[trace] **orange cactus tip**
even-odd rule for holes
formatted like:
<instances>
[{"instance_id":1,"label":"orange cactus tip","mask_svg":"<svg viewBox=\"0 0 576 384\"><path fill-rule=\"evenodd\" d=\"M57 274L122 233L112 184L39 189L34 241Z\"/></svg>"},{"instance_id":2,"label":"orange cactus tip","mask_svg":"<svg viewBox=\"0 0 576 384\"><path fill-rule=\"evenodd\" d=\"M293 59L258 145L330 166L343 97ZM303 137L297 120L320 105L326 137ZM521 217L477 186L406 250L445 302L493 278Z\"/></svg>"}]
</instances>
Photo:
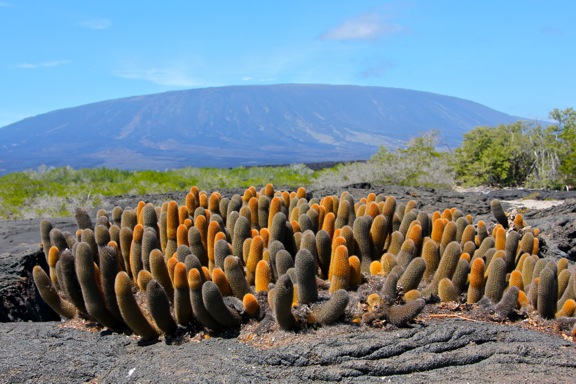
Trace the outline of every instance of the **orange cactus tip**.
<instances>
[{"instance_id":1,"label":"orange cactus tip","mask_svg":"<svg viewBox=\"0 0 576 384\"><path fill-rule=\"evenodd\" d=\"M260 306L257 299L253 294L249 293L248 293L244 295L243 300L243 304L245 312L251 317L257 317L260 311Z\"/></svg>"},{"instance_id":2,"label":"orange cactus tip","mask_svg":"<svg viewBox=\"0 0 576 384\"><path fill-rule=\"evenodd\" d=\"M187 273L185 264L181 262L179 262L175 264L173 275L173 282L174 288L179 289L181 289L188 288Z\"/></svg>"},{"instance_id":3,"label":"orange cactus tip","mask_svg":"<svg viewBox=\"0 0 576 384\"><path fill-rule=\"evenodd\" d=\"M377 260L374 260L370 265L370 274L373 275L377 275L381 273L382 269L381 263Z\"/></svg>"},{"instance_id":4,"label":"orange cactus tip","mask_svg":"<svg viewBox=\"0 0 576 384\"><path fill-rule=\"evenodd\" d=\"M191 290L197 291L201 289L202 285L202 279L200 273L197 268L193 268L188 271L188 284Z\"/></svg>"}]
</instances>

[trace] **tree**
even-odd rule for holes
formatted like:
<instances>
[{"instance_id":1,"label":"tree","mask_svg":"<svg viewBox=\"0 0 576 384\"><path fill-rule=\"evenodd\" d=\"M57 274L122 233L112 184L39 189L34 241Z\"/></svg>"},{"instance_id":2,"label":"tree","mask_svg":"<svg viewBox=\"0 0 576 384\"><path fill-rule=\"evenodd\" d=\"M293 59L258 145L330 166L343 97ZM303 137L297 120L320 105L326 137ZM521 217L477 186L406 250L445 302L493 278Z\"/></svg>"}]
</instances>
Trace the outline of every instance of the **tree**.
<instances>
[{"instance_id":1,"label":"tree","mask_svg":"<svg viewBox=\"0 0 576 384\"><path fill-rule=\"evenodd\" d=\"M545 126L535 125L520 121L511 124L494 127L478 127L464 135L463 144L456 150L453 164L457 181L465 185L526 186L542 188L558 188L576 185L576 111L571 108L563 110L554 109L550 114L550 118L556 120L557 124Z\"/></svg>"},{"instance_id":2,"label":"tree","mask_svg":"<svg viewBox=\"0 0 576 384\"><path fill-rule=\"evenodd\" d=\"M560 162L560 171L563 183L567 186L572 186L576 185L576 110L569 108L562 110L555 108L549 115L551 119L556 120L557 124L550 127L551 132L556 135Z\"/></svg>"},{"instance_id":3,"label":"tree","mask_svg":"<svg viewBox=\"0 0 576 384\"><path fill-rule=\"evenodd\" d=\"M552 127L543 127L539 125L532 129L528 136L532 150L533 158L532 168L528 180L528 185L532 187L543 188L558 188L561 184L560 160L557 135Z\"/></svg>"},{"instance_id":4,"label":"tree","mask_svg":"<svg viewBox=\"0 0 576 384\"><path fill-rule=\"evenodd\" d=\"M451 186L453 179L453 173L449 164L450 153L438 151L437 147L440 141L440 131L432 130L409 140L406 147L391 151L382 145L378 151L369 161L376 170L375 181L382 184L409 185L436 187L444 187Z\"/></svg>"},{"instance_id":5,"label":"tree","mask_svg":"<svg viewBox=\"0 0 576 384\"><path fill-rule=\"evenodd\" d=\"M533 156L530 150L528 135L529 127L522 121L506 125L500 125L496 128L483 126L476 128L465 134L461 147L456 149L453 165L457 180L465 185L517 186L523 184L528 177L533 161Z\"/></svg>"}]
</instances>

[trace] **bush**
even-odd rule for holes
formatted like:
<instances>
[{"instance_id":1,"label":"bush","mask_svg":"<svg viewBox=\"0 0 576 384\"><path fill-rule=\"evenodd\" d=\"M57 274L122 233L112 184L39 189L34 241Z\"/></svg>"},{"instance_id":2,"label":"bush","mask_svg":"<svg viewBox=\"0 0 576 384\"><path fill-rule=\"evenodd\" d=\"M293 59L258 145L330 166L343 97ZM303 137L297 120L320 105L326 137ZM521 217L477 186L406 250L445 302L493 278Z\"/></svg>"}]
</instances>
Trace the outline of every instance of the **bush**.
<instances>
[{"instance_id":1,"label":"bush","mask_svg":"<svg viewBox=\"0 0 576 384\"><path fill-rule=\"evenodd\" d=\"M522 121L496 127L478 127L465 134L462 146L456 149L453 164L457 182L464 185L487 185L501 187L516 187L521 186L541 188L558 188L576 185L576 111L570 108L562 111L556 109L549 114L558 123L546 126L529 124Z\"/></svg>"},{"instance_id":2,"label":"bush","mask_svg":"<svg viewBox=\"0 0 576 384\"><path fill-rule=\"evenodd\" d=\"M285 167L240 167L232 169L202 168L187 168L175 170L159 171L146 170L140 171L132 171L104 168L82 169L76 170L70 167L52 168L41 166L38 170L14 173L0 177L0 219L23 219L47 217L64 217L72 215L76 207L92 208L100 203L103 196L138 195L186 191L192 184L207 190L265 185L270 182L276 185L295 186L308 185L314 172L302 164Z\"/></svg>"},{"instance_id":3,"label":"bush","mask_svg":"<svg viewBox=\"0 0 576 384\"><path fill-rule=\"evenodd\" d=\"M406 148L400 148L392 151L383 146L366 162L358 162L339 166L321 171L313 181L313 185L318 188L329 187L342 187L347 185L365 182L382 185L419 186L448 188L452 186L454 178L450 163L451 153L436 150L439 140L439 131L430 131L421 136L411 139Z\"/></svg>"},{"instance_id":4,"label":"bush","mask_svg":"<svg viewBox=\"0 0 576 384\"><path fill-rule=\"evenodd\" d=\"M465 134L462 146L456 149L453 164L457 181L465 185L486 185L504 187L524 184L529 175L530 170L532 166L531 151L527 133L528 128L522 121L507 125L501 125L495 128L489 127L478 127Z\"/></svg>"}]
</instances>

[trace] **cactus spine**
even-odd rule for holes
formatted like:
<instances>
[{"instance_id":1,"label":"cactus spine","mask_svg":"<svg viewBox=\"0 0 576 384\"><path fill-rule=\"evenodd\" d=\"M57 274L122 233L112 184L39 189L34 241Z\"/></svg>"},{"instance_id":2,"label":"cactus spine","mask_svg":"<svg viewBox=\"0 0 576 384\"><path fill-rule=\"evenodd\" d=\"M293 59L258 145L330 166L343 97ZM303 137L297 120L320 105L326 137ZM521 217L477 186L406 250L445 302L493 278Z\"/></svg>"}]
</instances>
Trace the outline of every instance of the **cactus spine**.
<instances>
[{"instance_id":1,"label":"cactus spine","mask_svg":"<svg viewBox=\"0 0 576 384\"><path fill-rule=\"evenodd\" d=\"M190 297L191 305L194 316L206 329L217 330L223 327L210 315L204 304L202 294L203 279L198 269L192 269L188 271L188 283L190 291Z\"/></svg>"},{"instance_id":2,"label":"cactus spine","mask_svg":"<svg viewBox=\"0 0 576 384\"><path fill-rule=\"evenodd\" d=\"M236 297L241 300L247 293L251 293L250 287L245 278L243 269L241 266L239 258L235 256L227 256L224 262L224 271L234 295Z\"/></svg>"},{"instance_id":3,"label":"cactus spine","mask_svg":"<svg viewBox=\"0 0 576 384\"><path fill-rule=\"evenodd\" d=\"M426 267L426 263L422 257L417 257L412 260L398 281L398 286L402 286L404 293L417 288L421 281L425 271Z\"/></svg>"},{"instance_id":4,"label":"cactus spine","mask_svg":"<svg viewBox=\"0 0 576 384\"><path fill-rule=\"evenodd\" d=\"M213 319L225 327L235 327L239 325L241 320L239 314L224 304L223 298L217 286L211 281L206 281L202 286L202 297L204 306Z\"/></svg>"},{"instance_id":5,"label":"cactus spine","mask_svg":"<svg viewBox=\"0 0 576 384\"><path fill-rule=\"evenodd\" d=\"M101 283L102 291L106 307L115 318L120 322L122 322L122 317L117 303L114 285L115 283L116 274L119 272L118 267L118 256L116 250L108 245L102 248L100 259Z\"/></svg>"},{"instance_id":6,"label":"cactus spine","mask_svg":"<svg viewBox=\"0 0 576 384\"><path fill-rule=\"evenodd\" d=\"M284 274L278 279L273 296L273 311L277 322L282 329L287 330L292 330L295 326L296 323L291 311L294 289L293 284L288 274Z\"/></svg>"},{"instance_id":7,"label":"cactus spine","mask_svg":"<svg viewBox=\"0 0 576 384\"><path fill-rule=\"evenodd\" d=\"M139 271L143 269L142 256L142 241L144 229L143 229L142 225L138 224L134 227L132 241L130 248L130 268L133 278L136 279L138 275Z\"/></svg>"},{"instance_id":8,"label":"cactus spine","mask_svg":"<svg viewBox=\"0 0 576 384\"><path fill-rule=\"evenodd\" d=\"M115 291L120 311L125 322L134 333L142 337L143 340L149 340L156 339L159 335L159 331L151 324L143 313L136 301L132 293L132 284L130 278L126 272L121 271L117 275L115 281Z\"/></svg>"},{"instance_id":9,"label":"cactus spine","mask_svg":"<svg viewBox=\"0 0 576 384\"><path fill-rule=\"evenodd\" d=\"M486 281L485 294L493 303L497 303L501 300L503 292L506 287L506 264L503 258L496 258L489 264L489 271L488 276Z\"/></svg>"},{"instance_id":10,"label":"cactus spine","mask_svg":"<svg viewBox=\"0 0 576 384\"><path fill-rule=\"evenodd\" d=\"M362 216L357 218L354 222L353 227L353 233L356 246L357 254L361 261L361 268L362 272L369 272L371 261L372 263L372 250L373 246L371 243L370 230L371 224L371 220L369 220L369 216Z\"/></svg>"},{"instance_id":11,"label":"cactus spine","mask_svg":"<svg viewBox=\"0 0 576 384\"><path fill-rule=\"evenodd\" d=\"M269 288L269 284L271 283L271 273L268 261L264 260L260 260L256 266L255 283L255 292L257 293L263 291L267 292Z\"/></svg>"},{"instance_id":12,"label":"cactus spine","mask_svg":"<svg viewBox=\"0 0 576 384\"><path fill-rule=\"evenodd\" d=\"M327 325L334 323L343 315L349 302L349 295L347 291L343 289L339 289L333 293L328 301L319 307L313 310L309 318L309 322Z\"/></svg>"},{"instance_id":13,"label":"cactus spine","mask_svg":"<svg viewBox=\"0 0 576 384\"><path fill-rule=\"evenodd\" d=\"M246 279L249 285L254 285L257 264L261 261L263 257L264 243L262 237L259 235L253 237L250 246L246 266Z\"/></svg>"},{"instance_id":14,"label":"cactus spine","mask_svg":"<svg viewBox=\"0 0 576 384\"><path fill-rule=\"evenodd\" d=\"M442 302L452 302L450 301L457 302L458 300L458 294L456 289L452 281L448 278L443 278L439 283L438 289L438 293L440 298Z\"/></svg>"},{"instance_id":15,"label":"cactus spine","mask_svg":"<svg viewBox=\"0 0 576 384\"><path fill-rule=\"evenodd\" d=\"M177 328L177 325L171 314L170 307L170 302L162 285L154 279L147 283L146 292L147 302L150 313L159 329L164 333L168 335L174 334Z\"/></svg>"},{"instance_id":16,"label":"cactus spine","mask_svg":"<svg viewBox=\"0 0 576 384\"><path fill-rule=\"evenodd\" d=\"M461 254L460 243L453 241L448 244L445 249L440 260L438 267L431 282L425 291L425 294L438 294L438 285L440 281L444 278L451 278L455 271Z\"/></svg>"},{"instance_id":17,"label":"cactus spine","mask_svg":"<svg viewBox=\"0 0 576 384\"><path fill-rule=\"evenodd\" d=\"M167 266L164 259L164 256L160 250L156 249L150 253L150 271L155 280L163 287L167 295L170 302L172 303L174 299L174 289L169 275Z\"/></svg>"},{"instance_id":18,"label":"cactus spine","mask_svg":"<svg viewBox=\"0 0 576 384\"><path fill-rule=\"evenodd\" d=\"M495 309L497 314L502 318L508 317L516 308L518 301L520 290L515 286L510 286L505 292L502 297L502 298L497 304Z\"/></svg>"},{"instance_id":19,"label":"cactus spine","mask_svg":"<svg viewBox=\"0 0 576 384\"><path fill-rule=\"evenodd\" d=\"M508 227L508 218L502 207L501 202L501 201L497 199L493 199L490 203L491 211L493 215L499 224L501 224L506 230Z\"/></svg>"},{"instance_id":20,"label":"cactus spine","mask_svg":"<svg viewBox=\"0 0 576 384\"><path fill-rule=\"evenodd\" d=\"M296 255L295 262L296 274L298 286L298 294L299 302L303 304L309 304L318 300L318 292L316 282L316 273L315 262L311 252L306 249L301 249Z\"/></svg>"},{"instance_id":21,"label":"cactus spine","mask_svg":"<svg viewBox=\"0 0 576 384\"><path fill-rule=\"evenodd\" d=\"M177 243L177 229L180 223L178 209L179 211L178 204L174 201L170 201L167 206L166 227L166 235L167 239L164 253L168 258L172 256L175 251L176 253Z\"/></svg>"},{"instance_id":22,"label":"cactus spine","mask_svg":"<svg viewBox=\"0 0 576 384\"><path fill-rule=\"evenodd\" d=\"M192 311L187 275L187 270L185 264L179 261L174 268L174 277L173 281L174 291L174 312L177 323L186 326L192 319Z\"/></svg>"},{"instance_id":23,"label":"cactus spine","mask_svg":"<svg viewBox=\"0 0 576 384\"><path fill-rule=\"evenodd\" d=\"M462 254L461 258L459 260L455 271L451 279L456 291L457 295L460 295L466 288L468 277L470 270L470 264L467 259L462 257L463 255L469 256L466 254Z\"/></svg>"},{"instance_id":24,"label":"cactus spine","mask_svg":"<svg viewBox=\"0 0 576 384\"><path fill-rule=\"evenodd\" d=\"M110 329L122 329L122 325L107 309L103 298L97 283L97 275L95 269L95 265L91 253L90 246L86 243L81 242L78 246L75 264L76 275L80 284L84 301L89 315L101 324Z\"/></svg>"},{"instance_id":25,"label":"cactus spine","mask_svg":"<svg viewBox=\"0 0 576 384\"><path fill-rule=\"evenodd\" d=\"M243 303L244 310L250 317L255 318L259 316L260 312L260 306L257 299L253 294L249 293L244 296L243 301L242 299Z\"/></svg>"},{"instance_id":26,"label":"cactus spine","mask_svg":"<svg viewBox=\"0 0 576 384\"><path fill-rule=\"evenodd\" d=\"M553 319L555 315L558 290L556 272L546 267L540 272L539 278L537 306L537 310L540 316L547 319Z\"/></svg>"},{"instance_id":27,"label":"cactus spine","mask_svg":"<svg viewBox=\"0 0 576 384\"><path fill-rule=\"evenodd\" d=\"M426 304L424 299L418 298L407 303L403 305L394 305L389 308L386 314L386 319L392 324L399 327L404 326L409 322L415 318L422 310Z\"/></svg>"},{"instance_id":28,"label":"cactus spine","mask_svg":"<svg viewBox=\"0 0 576 384\"><path fill-rule=\"evenodd\" d=\"M341 245L336 248L332 262L332 277L330 281L330 293L334 293L336 291L340 289L347 289L349 285L350 267L348 259L349 257L347 248L343 245Z\"/></svg>"},{"instance_id":29,"label":"cactus spine","mask_svg":"<svg viewBox=\"0 0 576 384\"><path fill-rule=\"evenodd\" d=\"M60 282L61 287L66 296L75 307L83 314L87 314L87 312L82 294L80 285L77 278L75 270L75 258L69 250L62 252L57 268L61 269L62 278Z\"/></svg>"},{"instance_id":30,"label":"cactus spine","mask_svg":"<svg viewBox=\"0 0 576 384\"><path fill-rule=\"evenodd\" d=\"M478 258L472 261L471 270L469 276L469 284L467 296L467 303L477 303L481 299L484 294L484 276L485 264L483 258Z\"/></svg>"},{"instance_id":31,"label":"cactus spine","mask_svg":"<svg viewBox=\"0 0 576 384\"><path fill-rule=\"evenodd\" d=\"M71 303L61 298L58 294L50 278L40 266L35 266L33 269L33 278L41 297L49 306L63 318L74 318L77 313L76 307Z\"/></svg>"},{"instance_id":32,"label":"cactus spine","mask_svg":"<svg viewBox=\"0 0 576 384\"><path fill-rule=\"evenodd\" d=\"M331 242L330 235L327 231L323 230L319 230L316 234L316 247L318 255L318 262L323 278L327 278L330 265L331 253Z\"/></svg>"}]
</instances>

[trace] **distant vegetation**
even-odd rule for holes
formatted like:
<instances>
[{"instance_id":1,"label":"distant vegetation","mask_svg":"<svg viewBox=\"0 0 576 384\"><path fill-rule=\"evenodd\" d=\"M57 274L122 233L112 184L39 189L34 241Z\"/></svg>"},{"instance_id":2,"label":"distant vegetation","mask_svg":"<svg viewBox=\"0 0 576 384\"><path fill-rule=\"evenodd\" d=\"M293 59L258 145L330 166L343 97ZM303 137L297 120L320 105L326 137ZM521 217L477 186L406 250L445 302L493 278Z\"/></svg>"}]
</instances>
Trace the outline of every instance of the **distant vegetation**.
<instances>
[{"instance_id":1,"label":"distant vegetation","mask_svg":"<svg viewBox=\"0 0 576 384\"><path fill-rule=\"evenodd\" d=\"M549 116L557 123L545 127L518 122L496 127L478 127L464 135L462 145L453 151L441 149L439 131L431 131L409 141L406 147L392 151L382 146L368 161L342 164L315 172L302 164L285 167L242 167L231 169L207 168L188 168L164 171L130 171L102 168L75 170L69 167L50 169L42 166L39 170L14 173L0 177L0 219L16 219L70 216L77 206L88 208L98 207L104 196L136 195L186 191L192 184L207 190L238 187L261 186L269 183L285 186L308 186L314 188L342 188L350 184L363 183L423 186L449 189L455 185L471 186L484 185L499 187L524 187L558 189L576 186L576 111L571 108L563 110L554 109Z\"/></svg>"},{"instance_id":2,"label":"distant vegetation","mask_svg":"<svg viewBox=\"0 0 576 384\"><path fill-rule=\"evenodd\" d=\"M546 127L528 125L522 122L494 127L478 127L464 135L463 143L455 152L453 162L456 180L463 185L488 185L504 187L524 186L528 187L557 189L576 185L576 110L570 108L563 110L554 109L549 117L557 122Z\"/></svg>"},{"instance_id":3,"label":"distant vegetation","mask_svg":"<svg viewBox=\"0 0 576 384\"><path fill-rule=\"evenodd\" d=\"M343 187L350 184L366 182L383 185L422 186L444 188L451 188L455 182L450 160L452 156L450 152L438 150L439 138L439 131L431 131L421 136L411 139L406 148L400 148L392 151L383 146L368 161L341 165L318 172L313 181L317 187Z\"/></svg>"},{"instance_id":4,"label":"distant vegetation","mask_svg":"<svg viewBox=\"0 0 576 384\"><path fill-rule=\"evenodd\" d=\"M103 196L136 195L186 191L193 185L206 190L249 186L270 183L277 185L309 185L313 171L302 165L292 165L288 167L240 167L232 169L204 168L188 168L164 171L130 171L104 168L84 169L77 170L67 167L52 169L42 166L39 170L13 173L0 177L0 219L20 219L40 217L69 217L77 206L88 208L98 207Z\"/></svg>"}]
</instances>

